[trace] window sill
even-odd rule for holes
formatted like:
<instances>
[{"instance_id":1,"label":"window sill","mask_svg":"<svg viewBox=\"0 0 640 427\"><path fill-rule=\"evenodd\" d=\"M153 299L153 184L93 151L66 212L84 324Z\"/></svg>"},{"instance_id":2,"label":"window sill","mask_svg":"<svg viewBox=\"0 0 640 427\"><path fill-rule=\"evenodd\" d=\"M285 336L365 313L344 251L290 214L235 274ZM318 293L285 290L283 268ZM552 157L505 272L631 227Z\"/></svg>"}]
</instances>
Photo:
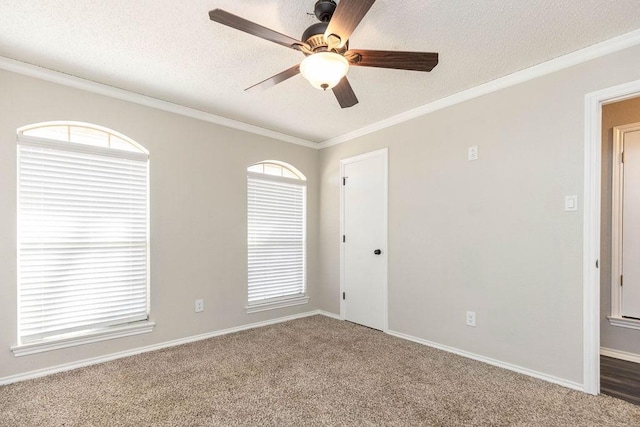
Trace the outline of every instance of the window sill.
<instances>
[{"instance_id":1,"label":"window sill","mask_svg":"<svg viewBox=\"0 0 640 427\"><path fill-rule=\"evenodd\" d=\"M625 318L608 316L608 318L610 325L615 326L633 329L640 330L640 320Z\"/></svg>"},{"instance_id":2,"label":"window sill","mask_svg":"<svg viewBox=\"0 0 640 427\"><path fill-rule=\"evenodd\" d=\"M15 357L23 356L33 354L96 342L145 333L150 333L153 329L156 323L149 321L142 321L129 324L110 327L86 332L62 335L48 338L29 343L10 347Z\"/></svg>"},{"instance_id":3,"label":"window sill","mask_svg":"<svg viewBox=\"0 0 640 427\"><path fill-rule=\"evenodd\" d=\"M245 309L248 314L270 310L293 306L300 305L308 303L309 297L305 295L301 296L297 296L292 298L271 300L254 304L248 305Z\"/></svg>"}]
</instances>

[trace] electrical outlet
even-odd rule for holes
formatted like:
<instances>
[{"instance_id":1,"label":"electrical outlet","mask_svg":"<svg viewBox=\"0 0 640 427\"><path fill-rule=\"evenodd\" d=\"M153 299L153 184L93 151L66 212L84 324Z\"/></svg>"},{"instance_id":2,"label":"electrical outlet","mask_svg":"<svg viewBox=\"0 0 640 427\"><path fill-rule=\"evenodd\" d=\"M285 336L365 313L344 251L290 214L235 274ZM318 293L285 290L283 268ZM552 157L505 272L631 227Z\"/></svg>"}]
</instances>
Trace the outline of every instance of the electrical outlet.
<instances>
[{"instance_id":1,"label":"electrical outlet","mask_svg":"<svg viewBox=\"0 0 640 427\"><path fill-rule=\"evenodd\" d=\"M476 313L471 311L467 311L466 314L466 325L468 326L475 327L476 325Z\"/></svg>"},{"instance_id":2,"label":"electrical outlet","mask_svg":"<svg viewBox=\"0 0 640 427\"><path fill-rule=\"evenodd\" d=\"M477 145L475 146L468 147L468 160L470 161L477 160L478 158L478 147Z\"/></svg>"},{"instance_id":3,"label":"electrical outlet","mask_svg":"<svg viewBox=\"0 0 640 427\"><path fill-rule=\"evenodd\" d=\"M196 299L195 302L195 312L200 312L204 311L204 300L202 299Z\"/></svg>"}]
</instances>

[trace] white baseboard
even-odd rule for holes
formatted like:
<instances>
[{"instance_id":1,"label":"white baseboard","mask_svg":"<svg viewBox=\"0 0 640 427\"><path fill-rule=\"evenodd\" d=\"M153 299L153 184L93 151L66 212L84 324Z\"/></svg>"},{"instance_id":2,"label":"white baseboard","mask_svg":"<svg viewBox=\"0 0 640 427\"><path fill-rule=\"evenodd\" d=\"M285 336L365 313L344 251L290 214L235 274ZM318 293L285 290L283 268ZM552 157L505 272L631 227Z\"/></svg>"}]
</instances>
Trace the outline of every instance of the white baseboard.
<instances>
[{"instance_id":1,"label":"white baseboard","mask_svg":"<svg viewBox=\"0 0 640 427\"><path fill-rule=\"evenodd\" d=\"M339 316L341 315L337 314L322 310L318 310L318 314L328 317L338 320L344 320Z\"/></svg>"},{"instance_id":2,"label":"white baseboard","mask_svg":"<svg viewBox=\"0 0 640 427\"><path fill-rule=\"evenodd\" d=\"M584 391L583 385L575 382L553 376L522 367L498 360L476 354L445 345L440 344L405 334L389 330L387 333L393 336L411 341L434 348L475 360L512 371L516 372L579 391Z\"/></svg>"},{"instance_id":3,"label":"white baseboard","mask_svg":"<svg viewBox=\"0 0 640 427\"><path fill-rule=\"evenodd\" d=\"M640 363L640 356L639 354L622 351L608 348L600 347L600 355L637 363Z\"/></svg>"},{"instance_id":4,"label":"white baseboard","mask_svg":"<svg viewBox=\"0 0 640 427\"><path fill-rule=\"evenodd\" d=\"M194 342L214 337L251 329L262 327L288 321L320 314L327 315L331 317L330 313L325 314L319 310L312 311L303 313L240 326L212 332L164 342L106 355L87 359L23 373L0 378L0 385L5 385L58 373L122 358L134 355Z\"/></svg>"},{"instance_id":5,"label":"white baseboard","mask_svg":"<svg viewBox=\"0 0 640 427\"><path fill-rule=\"evenodd\" d=\"M257 328L315 315L323 315L337 320L341 320L340 316L323 310L315 310L308 312L249 324L160 343L74 362L0 378L0 385L5 385L84 367L143 353L198 341L245 330ZM540 379L576 390L583 391L583 385L504 362L454 348L394 331L386 331L390 335L469 358ZM638 361L640 362L640 356L636 355Z\"/></svg>"}]
</instances>

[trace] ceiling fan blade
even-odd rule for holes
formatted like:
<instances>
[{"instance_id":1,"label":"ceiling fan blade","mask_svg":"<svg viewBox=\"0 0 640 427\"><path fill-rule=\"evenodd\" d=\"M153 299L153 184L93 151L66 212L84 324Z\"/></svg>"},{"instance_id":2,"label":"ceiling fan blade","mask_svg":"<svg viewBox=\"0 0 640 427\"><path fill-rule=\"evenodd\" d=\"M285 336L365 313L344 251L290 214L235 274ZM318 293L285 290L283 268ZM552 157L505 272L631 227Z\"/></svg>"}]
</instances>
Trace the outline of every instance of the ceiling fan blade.
<instances>
[{"instance_id":1,"label":"ceiling fan blade","mask_svg":"<svg viewBox=\"0 0 640 427\"><path fill-rule=\"evenodd\" d=\"M431 71L438 63L438 53L419 52L388 51L351 49L345 53L345 57L349 60L350 64L356 66L362 66L386 68L421 71Z\"/></svg>"},{"instance_id":2,"label":"ceiling fan blade","mask_svg":"<svg viewBox=\"0 0 640 427\"><path fill-rule=\"evenodd\" d=\"M325 33L325 39L329 41L329 36L334 35L338 36L340 39L339 47L343 47L353 32L376 0L341 0L338 4L335 10Z\"/></svg>"},{"instance_id":3,"label":"ceiling fan blade","mask_svg":"<svg viewBox=\"0 0 640 427\"><path fill-rule=\"evenodd\" d=\"M300 65L298 64L288 69L265 80L245 89L245 91L251 91L264 90L276 85L300 73Z\"/></svg>"},{"instance_id":4,"label":"ceiling fan blade","mask_svg":"<svg viewBox=\"0 0 640 427\"><path fill-rule=\"evenodd\" d=\"M297 46L306 45L300 41L240 17L219 9L214 9L209 12L209 16L211 20L236 29L264 39L290 48L297 49Z\"/></svg>"},{"instance_id":5,"label":"ceiling fan blade","mask_svg":"<svg viewBox=\"0 0 640 427\"><path fill-rule=\"evenodd\" d=\"M342 109L343 108L348 108L353 106L357 104L358 100L349 82L346 77L343 77L341 81L332 89Z\"/></svg>"}]
</instances>

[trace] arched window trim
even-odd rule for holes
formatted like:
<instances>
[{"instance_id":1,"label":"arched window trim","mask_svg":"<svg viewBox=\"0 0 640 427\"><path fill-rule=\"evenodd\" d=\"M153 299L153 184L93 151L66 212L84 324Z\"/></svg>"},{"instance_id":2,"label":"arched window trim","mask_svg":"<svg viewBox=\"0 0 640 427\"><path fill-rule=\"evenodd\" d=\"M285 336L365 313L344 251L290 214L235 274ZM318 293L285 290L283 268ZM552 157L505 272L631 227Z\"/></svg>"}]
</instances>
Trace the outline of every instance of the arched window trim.
<instances>
[{"instance_id":1,"label":"arched window trim","mask_svg":"<svg viewBox=\"0 0 640 427\"><path fill-rule=\"evenodd\" d=\"M262 165L266 165L271 164L276 165L288 170L299 179L298 180L307 182L306 176L302 172L292 165L288 163L282 161L274 160L264 160L251 165L246 169L251 173L260 174L271 177L279 177L276 175L272 175L267 173L251 171L250 169L255 166ZM288 179L296 179L297 178L283 177L282 178Z\"/></svg>"},{"instance_id":2,"label":"arched window trim","mask_svg":"<svg viewBox=\"0 0 640 427\"><path fill-rule=\"evenodd\" d=\"M75 121L48 121L23 126L17 129L18 135L30 138L47 139L52 141L65 142L73 144L78 144L82 146L94 146L92 145L76 141L71 141L70 138L64 139L45 138L41 137L28 135L29 131L42 128L64 126L90 129L105 133L109 136L114 136L124 141L134 148L136 152L142 153L148 155L149 151L144 147L132 139L121 133L103 126L97 125L90 123ZM98 148L123 151L130 151L117 148L95 146Z\"/></svg>"}]
</instances>

